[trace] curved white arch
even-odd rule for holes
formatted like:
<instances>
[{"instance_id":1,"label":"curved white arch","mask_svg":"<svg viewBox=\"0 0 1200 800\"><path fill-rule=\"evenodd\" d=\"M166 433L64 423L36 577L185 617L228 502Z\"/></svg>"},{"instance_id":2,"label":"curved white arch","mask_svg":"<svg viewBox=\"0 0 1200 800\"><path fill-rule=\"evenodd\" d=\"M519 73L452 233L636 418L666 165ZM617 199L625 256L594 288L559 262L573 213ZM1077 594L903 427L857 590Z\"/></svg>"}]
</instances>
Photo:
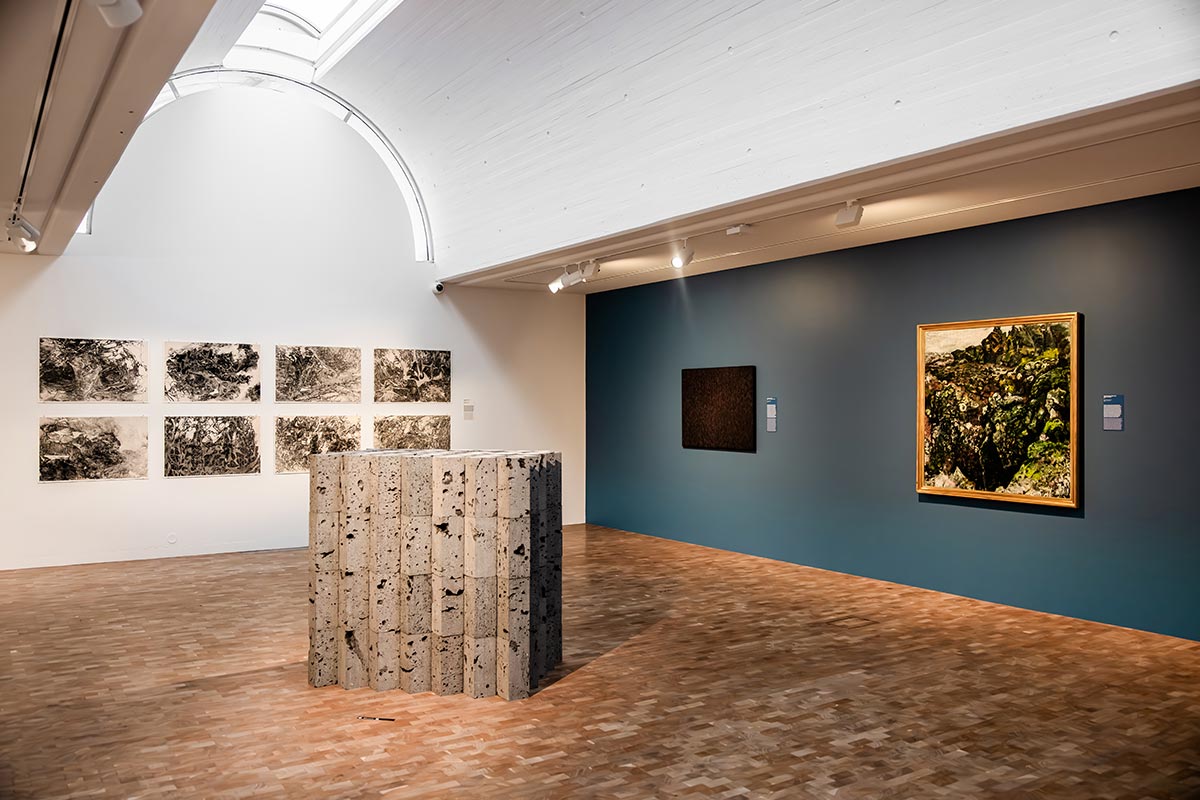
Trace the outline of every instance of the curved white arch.
<instances>
[{"instance_id":1,"label":"curved white arch","mask_svg":"<svg viewBox=\"0 0 1200 800\"><path fill-rule=\"evenodd\" d=\"M302 98L339 118L366 141L381 159L401 192L408 210L414 239L414 250L416 261L434 262L432 231L425 204L411 172L395 148L379 128L357 109L339 96L319 86L266 71L220 67L213 66L182 71L172 76L147 113L148 118L181 97L205 91L236 86L271 90Z\"/></svg>"}]
</instances>

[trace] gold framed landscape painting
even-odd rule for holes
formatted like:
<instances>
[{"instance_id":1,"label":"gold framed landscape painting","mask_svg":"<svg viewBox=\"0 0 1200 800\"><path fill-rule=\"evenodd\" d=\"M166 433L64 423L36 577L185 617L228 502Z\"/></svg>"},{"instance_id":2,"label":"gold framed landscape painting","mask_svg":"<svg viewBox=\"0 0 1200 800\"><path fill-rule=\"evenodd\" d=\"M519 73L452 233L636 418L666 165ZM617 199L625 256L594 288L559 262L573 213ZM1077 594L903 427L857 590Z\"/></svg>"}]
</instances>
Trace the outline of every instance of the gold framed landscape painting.
<instances>
[{"instance_id":1,"label":"gold framed landscape painting","mask_svg":"<svg viewBox=\"0 0 1200 800\"><path fill-rule=\"evenodd\" d=\"M921 325L917 326L917 492L922 493L1078 508L1078 313L1065 313Z\"/></svg>"}]
</instances>

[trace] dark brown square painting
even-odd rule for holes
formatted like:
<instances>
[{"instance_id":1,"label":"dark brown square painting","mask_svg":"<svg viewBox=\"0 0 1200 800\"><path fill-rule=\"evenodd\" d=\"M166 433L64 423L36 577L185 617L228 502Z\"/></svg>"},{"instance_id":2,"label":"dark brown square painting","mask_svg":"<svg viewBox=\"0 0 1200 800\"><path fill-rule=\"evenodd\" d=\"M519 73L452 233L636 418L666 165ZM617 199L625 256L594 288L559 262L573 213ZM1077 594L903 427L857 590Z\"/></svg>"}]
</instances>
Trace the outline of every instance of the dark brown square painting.
<instances>
[{"instance_id":1,"label":"dark brown square painting","mask_svg":"<svg viewBox=\"0 0 1200 800\"><path fill-rule=\"evenodd\" d=\"M682 369L682 444L683 448L747 452L756 452L756 368L752 366Z\"/></svg>"}]
</instances>

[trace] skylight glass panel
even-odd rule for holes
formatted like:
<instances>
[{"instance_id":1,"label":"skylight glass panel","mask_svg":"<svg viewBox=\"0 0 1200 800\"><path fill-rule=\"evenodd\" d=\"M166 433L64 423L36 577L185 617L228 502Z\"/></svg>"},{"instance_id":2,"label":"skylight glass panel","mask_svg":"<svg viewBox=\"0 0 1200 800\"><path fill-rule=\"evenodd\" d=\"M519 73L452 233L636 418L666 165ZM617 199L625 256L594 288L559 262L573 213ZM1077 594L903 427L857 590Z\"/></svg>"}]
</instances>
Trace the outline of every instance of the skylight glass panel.
<instances>
[{"instance_id":1,"label":"skylight glass panel","mask_svg":"<svg viewBox=\"0 0 1200 800\"><path fill-rule=\"evenodd\" d=\"M271 0L269 5L282 9L302 18L318 30L324 32L339 18L352 3L352 0Z\"/></svg>"}]
</instances>

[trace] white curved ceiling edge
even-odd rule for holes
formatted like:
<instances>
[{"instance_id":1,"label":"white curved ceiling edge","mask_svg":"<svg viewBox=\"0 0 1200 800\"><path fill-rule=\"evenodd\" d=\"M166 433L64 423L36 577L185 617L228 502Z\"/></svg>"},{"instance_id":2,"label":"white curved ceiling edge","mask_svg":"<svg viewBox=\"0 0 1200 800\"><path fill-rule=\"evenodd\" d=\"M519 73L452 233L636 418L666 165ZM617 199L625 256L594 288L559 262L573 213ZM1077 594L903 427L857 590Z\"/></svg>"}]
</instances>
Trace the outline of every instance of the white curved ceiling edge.
<instances>
[{"instance_id":1,"label":"white curved ceiling edge","mask_svg":"<svg viewBox=\"0 0 1200 800\"><path fill-rule=\"evenodd\" d=\"M396 149L378 127L347 101L323 87L271 72L221 67L201 67L177 73L172 76L146 115L146 120L179 98L200 92L232 87L263 89L286 94L306 101L339 118L366 141L383 163L402 195L408 212L414 240L414 257L419 262L434 262L432 231L421 193L411 173Z\"/></svg>"}]
</instances>

